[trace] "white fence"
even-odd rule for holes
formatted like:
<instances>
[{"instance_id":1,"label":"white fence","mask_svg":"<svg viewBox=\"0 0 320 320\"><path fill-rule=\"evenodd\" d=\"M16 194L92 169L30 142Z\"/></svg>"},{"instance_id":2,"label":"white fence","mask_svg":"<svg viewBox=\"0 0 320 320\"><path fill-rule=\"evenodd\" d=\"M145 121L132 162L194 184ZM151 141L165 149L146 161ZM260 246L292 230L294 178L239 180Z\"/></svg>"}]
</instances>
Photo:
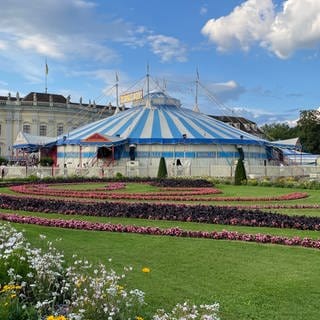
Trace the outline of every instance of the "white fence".
<instances>
[{"instance_id":1,"label":"white fence","mask_svg":"<svg viewBox=\"0 0 320 320\"><path fill-rule=\"evenodd\" d=\"M31 176L35 176L40 178L51 177L73 176L94 177L114 177L119 173L124 176L131 177L139 176L140 177L156 177L158 171L155 167L129 166L124 165L120 166L103 168L97 167L80 168L36 167L10 166L4 168L4 179L15 178L23 178ZM249 178L270 177L287 177L304 176L314 178L320 178L320 166L246 166L246 173ZM229 177L233 178L235 171L235 165L211 165L206 167L182 166L168 166L168 176L171 177Z\"/></svg>"}]
</instances>

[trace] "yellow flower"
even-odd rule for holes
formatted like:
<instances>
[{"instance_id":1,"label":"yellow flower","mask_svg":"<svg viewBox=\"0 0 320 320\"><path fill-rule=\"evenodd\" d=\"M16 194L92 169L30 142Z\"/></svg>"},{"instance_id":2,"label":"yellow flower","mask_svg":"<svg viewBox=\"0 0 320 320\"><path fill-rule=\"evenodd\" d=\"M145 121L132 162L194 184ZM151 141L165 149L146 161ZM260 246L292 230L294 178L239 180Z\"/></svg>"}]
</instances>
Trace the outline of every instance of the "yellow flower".
<instances>
[{"instance_id":1,"label":"yellow flower","mask_svg":"<svg viewBox=\"0 0 320 320\"><path fill-rule=\"evenodd\" d=\"M144 320L143 317L138 316L137 315L135 319L138 320Z\"/></svg>"},{"instance_id":2,"label":"yellow flower","mask_svg":"<svg viewBox=\"0 0 320 320\"><path fill-rule=\"evenodd\" d=\"M21 286L19 285L4 285L0 292L1 294L1 292L5 292L13 290L17 290L21 289Z\"/></svg>"},{"instance_id":3,"label":"yellow flower","mask_svg":"<svg viewBox=\"0 0 320 320\"><path fill-rule=\"evenodd\" d=\"M49 315L51 316L47 316L46 320L67 320L67 319L66 317L62 315L57 316Z\"/></svg>"},{"instance_id":4,"label":"yellow flower","mask_svg":"<svg viewBox=\"0 0 320 320\"><path fill-rule=\"evenodd\" d=\"M142 267L142 272L145 273L150 273L151 270L149 269L151 268L145 267L143 269Z\"/></svg>"},{"instance_id":5,"label":"yellow flower","mask_svg":"<svg viewBox=\"0 0 320 320\"><path fill-rule=\"evenodd\" d=\"M12 286L13 285L4 285L0 292L5 292L11 290Z\"/></svg>"},{"instance_id":6,"label":"yellow flower","mask_svg":"<svg viewBox=\"0 0 320 320\"><path fill-rule=\"evenodd\" d=\"M122 292L124 288L123 286L117 285L117 288L119 292Z\"/></svg>"},{"instance_id":7,"label":"yellow flower","mask_svg":"<svg viewBox=\"0 0 320 320\"><path fill-rule=\"evenodd\" d=\"M12 300L14 298L16 297L16 294L13 294L10 296Z\"/></svg>"}]
</instances>

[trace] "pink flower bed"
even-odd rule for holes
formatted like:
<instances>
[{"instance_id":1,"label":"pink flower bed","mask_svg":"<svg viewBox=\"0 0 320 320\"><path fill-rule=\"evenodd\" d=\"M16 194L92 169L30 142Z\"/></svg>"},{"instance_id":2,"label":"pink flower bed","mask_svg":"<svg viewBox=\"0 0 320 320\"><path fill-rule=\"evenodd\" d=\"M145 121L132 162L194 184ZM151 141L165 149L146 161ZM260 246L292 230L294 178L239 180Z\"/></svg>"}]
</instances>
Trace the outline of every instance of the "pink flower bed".
<instances>
[{"instance_id":1,"label":"pink flower bed","mask_svg":"<svg viewBox=\"0 0 320 320\"><path fill-rule=\"evenodd\" d=\"M144 227L132 225L113 224L73 220L51 219L28 216L22 216L14 214L10 214L0 213L0 219L6 221L17 223L32 224L50 227L54 227L74 229L98 231L117 232L121 232L138 234L151 235L170 236L181 237L200 238L220 240L243 241L250 242L276 244L292 246L299 246L311 248L320 249L320 240L315 240L308 238L275 236L267 234L247 234L234 231L213 231L209 232L203 231L192 231L184 230L178 227L163 229L156 227Z\"/></svg>"},{"instance_id":2,"label":"pink flower bed","mask_svg":"<svg viewBox=\"0 0 320 320\"><path fill-rule=\"evenodd\" d=\"M78 191L62 189L63 190L55 190L43 184L33 184L29 185L19 185L10 187L10 190L25 194L42 195L58 197L86 198L89 199L113 199L118 200L122 199L144 201L142 200L175 201L221 201L279 201L294 200L308 197L308 194L304 192L297 192L278 196L264 197L195 197L199 195L219 194L221 191L214 188L185 188L180 191L170 191L176 189L170 188L167 193L165 191L157 193L156 192L144 193L110 193L95 191Z\"/></svg>"}]
</instances>

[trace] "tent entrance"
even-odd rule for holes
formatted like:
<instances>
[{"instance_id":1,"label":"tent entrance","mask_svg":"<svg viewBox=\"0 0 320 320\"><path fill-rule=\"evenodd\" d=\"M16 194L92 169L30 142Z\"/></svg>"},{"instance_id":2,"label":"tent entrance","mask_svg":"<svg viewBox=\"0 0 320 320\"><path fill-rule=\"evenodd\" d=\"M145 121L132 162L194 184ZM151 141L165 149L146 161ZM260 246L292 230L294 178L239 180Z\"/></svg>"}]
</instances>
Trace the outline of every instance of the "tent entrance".
<instances>
[{"instance_id":1,"label":"tent entrance","mask_svg":"<svg viewBox=\"0 0 320 320\"><path fill-rule=\"evenodd\" d=\"M113 148L109 148L105 146L101 146L103 147L99 147L97 151L97 159L102 160L113 160Z\"/></svg>"}]
</instances>

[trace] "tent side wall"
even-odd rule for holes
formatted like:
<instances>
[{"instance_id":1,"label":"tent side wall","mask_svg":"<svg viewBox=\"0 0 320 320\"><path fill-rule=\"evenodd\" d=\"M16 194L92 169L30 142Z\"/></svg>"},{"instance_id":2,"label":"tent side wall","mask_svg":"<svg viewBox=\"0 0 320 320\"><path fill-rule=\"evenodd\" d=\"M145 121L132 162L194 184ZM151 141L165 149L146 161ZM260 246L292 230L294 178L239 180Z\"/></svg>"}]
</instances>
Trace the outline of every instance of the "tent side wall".
<instances>
[{"instance_id":1,"label":"tent side wall","mask_svg":"<svg viewBox=\"0 0 320 320\"><path fill-rule=\"evenodd\" d=\"M57 147L57 166L62 167L66 166L69 167L82 167L86 164L93 163L95 158L97 154L97 146L95 145L90 146L72 145L61 145Z\"/></svg>"},{"instance_id":2,"label":"tent side wall","mask_svg":"<svg viewBox=\"0 0 320 320\"><path fill-rule=\"evenodd\" d=\"M239 159L239 152L236 145L221 144L204 144L200 145L184 144L161 145L156 144L142 145L137 145L135 150L134 159L130 158L130 154L129 143L123 149L117 161L113 163L113 167L120 166L126 166L129 161L133 160L141 167L157 170L159 159L163 156L167 161L168 165L175 165L180 162L182 166L188 166L191 168L208 168L213 165L217 166L222 165L233 165L236 160ZM98 145L92 145L80 146L78 145L63 145L58 146L57 159L57 163L59 167L63 167L65 163L69 167L101 166L101 162L97 161L97 155ZM265 147L258 145L242 145L246 162L251 165L262 165L267 158Z\"/></svg>"},{"instance_id":3,"label":"tent side wall","mask_svg":"<svg viewBox=\"0 0 320 320\"><path fill-rule=\"evenodd\" d=\"M136 152L136 160L141 160L146 159L157 158L158 159L162 157L172 160L181 159L192 159L193 163L199 162L203 165L213 164L224 165L231 163L239 158L239 153L236 145L213 144L209 145L204 144L200 145L184 144L175 144L171 145L137 145ZM245 159L253 165L262 165L267 157L266 154L265 147L256 145L242 145L245 156Z\"/></svg>"},{"instance_id":4,"label":"tent side wall","mask_svg":"<svg viewBox=\"0 0 320 320\"><path fill-rule=\"evenodd\" d=\"M97 144L80 145L72 144L74 145L69 145L61 145L57 146L57 166L64 167L64 166L77 168L78 167L85 167L89 166L90 167L95 166L99 163L98 160L98 149L104 146L96 145ZM114 160L121 158L124 153L124 145L114 146L113 155ZM110 145L109 148L113 148Z\"/></svg>"}]
</instances>

